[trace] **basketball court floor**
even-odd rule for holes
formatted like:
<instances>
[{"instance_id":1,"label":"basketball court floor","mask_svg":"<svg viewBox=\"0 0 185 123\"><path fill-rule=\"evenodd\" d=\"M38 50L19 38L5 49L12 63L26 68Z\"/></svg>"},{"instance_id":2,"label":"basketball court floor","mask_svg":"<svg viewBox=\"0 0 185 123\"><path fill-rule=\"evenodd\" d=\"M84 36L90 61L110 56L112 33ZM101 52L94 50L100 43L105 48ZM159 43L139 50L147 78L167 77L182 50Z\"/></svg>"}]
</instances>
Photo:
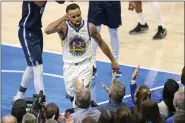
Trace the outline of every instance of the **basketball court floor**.
<instances>
[{"instance_id":1,"label":"basketball court floor","mask_svg":"<svg viewBox=\"0 0 185 123\"><path fill-rule=\"evenodd\" d=\"M127 33L136 26L138 18L134 11L128 11L128 2L122 2L122 25L119 29L120 45L120 57L119 59L120 69L124 75L117 79L126 86L126 95L124 101L129 103L131 102L129 88L131 76L135 66L140 65L141 67L137 80L139 86L145 84L151 88L153 92L152 97L156 97L160 99L163 86L167 79L170 78L174 79L179 82L180 80L180 74L184 64L184 2L160 2L161 14L163 17L165 26L168 30L168 34L166 38L162 40L152 40L153 35L156 33L157 29L156 21L149 4L146 1L143 5L144 14L149 26L148 32L138 35L132 36ZM2 68L1 75L2 79L2 98L1 96L2 104L2 116L10 113L11 109L11 102L19 87L22 75L26 67L26 63L22 49L18 40L18 22L20 21L22 2L2 2L2 42L1 46ZM55 102L59 105L60 113L71 107L69 100L65 99L65 92L63 78L63 69L61 41L57 34L49 35L44 34L44 51L43 55L44 63L44 83L46 91L46 97L48 102ZM96 98L97 103L102 104L107 103L108 96L101 86L100 82L103 82L110 87L111 75L111 66L109 61L100 49L97 50L97 63L98 73L96 77L93 81L94 86L96 86ZM47 3L43 17L43 31L49 23L59 18L65 14L65 8L69 3L62 5L60 5L54 2ZM83 18L86 19L88 10L88 2L76 2L80 4ZM108 30L106 26L102 26L101 32L102 36L110 46L110 42ZM35 93L33 81L24 97L31 97Z\"/></svg>"}]
</instances>

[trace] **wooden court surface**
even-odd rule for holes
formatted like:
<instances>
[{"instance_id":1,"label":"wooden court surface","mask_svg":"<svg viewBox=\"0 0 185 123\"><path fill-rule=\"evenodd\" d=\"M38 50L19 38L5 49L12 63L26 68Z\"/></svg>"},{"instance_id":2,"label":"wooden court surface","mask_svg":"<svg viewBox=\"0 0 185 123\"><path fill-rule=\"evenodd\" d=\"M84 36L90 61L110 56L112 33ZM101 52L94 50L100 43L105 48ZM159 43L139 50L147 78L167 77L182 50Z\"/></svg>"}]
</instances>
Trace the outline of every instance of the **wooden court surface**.
<instances>
[{"instance_id":1,"label":"wooden court surface","mask_svg":"<svg viewBox=\"0 0 185 123\"><path fill-rule=\"evenodd\" d=\"M122 64L136 65L140 64L141 66L173 72L181 73L181 70L184 65L184 2L160 2L161 14L163 18L165 26L168 30L168 34L166 38L162 40L152 40L153 35L156 33L157 29L156 19L155 18L148 2L143 4L143 9L145 17L149 25L149 29L147 33L135 36L131 36L127 33L134 27L135 27L138 21L138 17L135 12L128 11L128 2L122 2L122 25L119 29L120 47L120 54L119 63ZM22 7L22 2L2 2L2 43L6 43L14 45L20 45L18 38L18 23L21 17ZM45 11L43 17L43 31L49 23L59 18L65 14L65 8L70 3L66 2L66 4L60 5L54 2L48 2L46 6ZM44 49L57 52L61 52L62 48L60 44L61 42L57 34L48 35L44 34ZM88 6L88 2L76 2L80 5L82 12L82 16L85 20L87 18ZM108 44L110 46L109 34L106 26L102 26L101 33L103 38ZM108 61L106 57L99 48L97 51L97 59Z\"/></svg>"}]
</instances>

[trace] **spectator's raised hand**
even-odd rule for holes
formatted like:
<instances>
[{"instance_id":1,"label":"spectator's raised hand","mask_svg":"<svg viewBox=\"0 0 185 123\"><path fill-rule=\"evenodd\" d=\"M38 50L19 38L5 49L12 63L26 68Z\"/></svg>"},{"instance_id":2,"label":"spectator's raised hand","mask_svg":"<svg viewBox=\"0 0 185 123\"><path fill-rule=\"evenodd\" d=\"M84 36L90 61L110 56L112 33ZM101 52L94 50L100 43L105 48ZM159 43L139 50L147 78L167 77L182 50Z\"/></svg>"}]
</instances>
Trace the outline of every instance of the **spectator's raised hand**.
<instances>
[{"instance_id":1,"label":"spectator's raised hand","mask_svg":"<svg viewBox=\"0 0 185 123\"><path fill-rule=\"evenodd\" d=\"M103 83L101 82L102 87L103 87L108 94L110 93L108 92L110 92L108 87Z\"/></svg>"},{"instance_id":2,"label":"spectator's raised hand","mask_svg":"<svg viewBox=\"0 0 185 123\"><path fill-rule=\"evenodd\" d=\"M76 77L75 79L74 77L74 86L76 90L80 89L84 87L84 79L78 78L80 77Z\"/></svg>"},{"instance_id":3,"label":"spectator's raised hand","mask_svg":"<svg viewBox=\"0 0 185 123\"><path fill-rule=\"evenodd\" d=\"M115 71L112 75L111 85L113 85L116 80L116 73ZM101 83L102 86L108 94L110 93L110 89L102 82Z\"/></svg>"},{"instance_id":4,"label":"spectator's raised hand","mask_svg":"<svg viewBox=\"0 0 185 123\"><path fill-rule=\"evenodd\" d=\"M112 75L112 78L111 82L112 84L115 80L116 82L116 73L115 71Z\"/></svg>"},{"instance_id":5,"label":"spectator's raised hand","mask_svg":"<svg viewBox=\"0 0 185 123\"><path fill-rule=\"evenodd\" d=\"M132 74L132 78L130 79L135 80L136 80L136 78L139 73L139 69L140 65L138 65L138 68L137 66Z\"/></svg>"}]
</instances>

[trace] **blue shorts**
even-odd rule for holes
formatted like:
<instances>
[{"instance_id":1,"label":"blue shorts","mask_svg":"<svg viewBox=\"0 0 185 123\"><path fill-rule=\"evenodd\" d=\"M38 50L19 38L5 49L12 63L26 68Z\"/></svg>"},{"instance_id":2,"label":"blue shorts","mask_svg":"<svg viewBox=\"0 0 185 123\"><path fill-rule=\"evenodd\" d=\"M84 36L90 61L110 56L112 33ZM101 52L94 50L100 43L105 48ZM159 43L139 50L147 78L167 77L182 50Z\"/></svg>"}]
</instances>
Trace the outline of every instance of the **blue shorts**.
<instances>
[{"instance_id":1,"label":"blue shorts","mask_svg":"<svg viewBox=\"0 0 185 123\"><path fill-rule=\"evenodd\" d=\"M115 28L119 27L122 23L121 16L121 2L119 1L90 1L89 4L88 16L88 20L89 22L94 24L94 25L98 26L102 24L106 25L110 28Z\"/></svg>"},{"instance_id":2,"label":"blue shorts","mask_svg":"<svg viewBox=\"0 0 185 123\"><path fill-rule=\"evenodd\" d=\"M42 64L43 63L42 59L43 43L43 35L41 30L36 30L36 31L25 29L27 28L19 28L18 37L19 35L19 40L23 49L24 53L27 63L28 66L35 66L37 61L38 64Z\"/></svg>"}]
</instances>

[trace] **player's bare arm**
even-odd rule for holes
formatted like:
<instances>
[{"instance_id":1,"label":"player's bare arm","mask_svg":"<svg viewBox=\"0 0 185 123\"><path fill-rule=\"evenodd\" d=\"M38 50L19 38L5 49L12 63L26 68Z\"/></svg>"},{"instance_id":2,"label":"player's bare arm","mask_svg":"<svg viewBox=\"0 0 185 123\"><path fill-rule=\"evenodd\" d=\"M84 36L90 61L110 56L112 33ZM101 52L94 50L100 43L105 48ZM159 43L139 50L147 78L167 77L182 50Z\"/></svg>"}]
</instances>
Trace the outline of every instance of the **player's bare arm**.
<instances>
[{"instance_id":1,"label":"player's bare arm","mask_svg":"<svg viewBox=\"0 0 185 123\"><path fill-rule=\"evenodd\" d=\"M112 67L114 70L118 70L118 65L112 54L110 49L106 43L102 38L100 34L97 30L96 26L94 24L90 24L89 26L91 37L94 38L97 43L106 56L109 58L112 63Z\"/></svg>"},{"instance_id":2,"label":"player's bare arm","mask_svg":"<svg viewBox=\"0 0 185 123\"><path fill-rule=\"evenodd\" d=\"M45 32L46 34L50 34L58 32L60 34L65 35L66 34L67 26L65 22L67 19L68 21L68 16L66 13L66 15L59 19L51 23L46 27Z\"/></svg>"}]
</instances>

